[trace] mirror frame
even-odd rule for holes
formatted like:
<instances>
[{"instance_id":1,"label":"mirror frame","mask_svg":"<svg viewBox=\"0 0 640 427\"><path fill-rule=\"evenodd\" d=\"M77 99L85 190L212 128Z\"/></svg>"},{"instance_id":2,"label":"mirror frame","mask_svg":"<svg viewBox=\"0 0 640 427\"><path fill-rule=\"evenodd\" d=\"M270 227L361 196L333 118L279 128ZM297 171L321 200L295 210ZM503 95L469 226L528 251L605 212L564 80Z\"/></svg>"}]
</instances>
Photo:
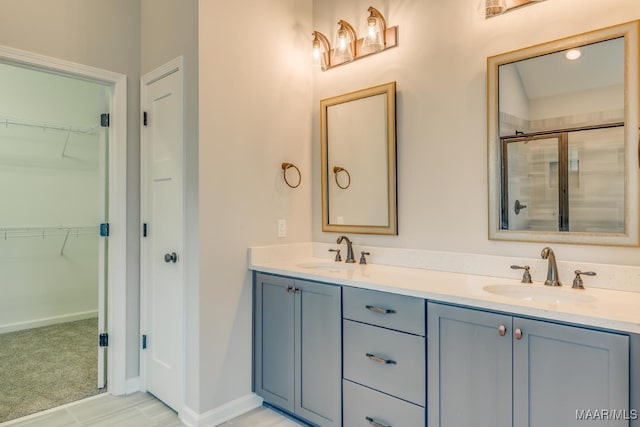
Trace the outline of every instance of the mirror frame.
<instances>
[{"instance_id":1,"label":"mirror frame","mask_svg":"<svg viewBox=\"0 0 640 427\"><path fill-rule=\"evenodd\" d=\"M320 109L321 151L322 212L322 232L328 232L389 235L397 235L397 189L396 156L396 81L320 100ZM386 127L387 133L386 137L387 143L387 163L388 225L383 226L369 225L333 224L329 223L329 197L328 148L327 109L332 106L382 94L387 94L386 105L387 114Z\"/></svg>"},{"instance_id":2,"label":"mirror frame","mask_svg":"<svg viewBox=\"0 0 640 427\"><path fill-rule=\"evenodd\" d=\"M640 157L638 137L639 123L639 45L640 21L632 21L627 23L621 24L494 56L487 58L487 93L488 203L488 228L490 240L523 241L622 246L640 246L638 210L639 206L638 185ZM624 36L625 65L625 229L625 233L597 233L562 231L543 231L509 230L500 229L501 183L500 123L499 98L499 66L529 58L566 50L572 48L604 41Z\"/></svg>"}]
</instances>

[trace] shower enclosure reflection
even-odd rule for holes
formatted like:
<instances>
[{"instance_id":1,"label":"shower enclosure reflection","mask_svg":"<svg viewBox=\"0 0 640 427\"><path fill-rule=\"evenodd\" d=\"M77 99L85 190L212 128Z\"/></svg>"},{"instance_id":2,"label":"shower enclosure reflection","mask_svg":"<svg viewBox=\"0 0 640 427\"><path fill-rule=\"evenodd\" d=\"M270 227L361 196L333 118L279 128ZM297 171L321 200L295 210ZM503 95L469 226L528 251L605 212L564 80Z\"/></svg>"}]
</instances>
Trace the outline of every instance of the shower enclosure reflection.
<instances>
[{"instance_id":1,"label":"shower enclosure reflection","mask_svg":"<svg viewBox=\"0 0 640 427\"><path fill-rule=\"evenodd\" d=\"M634 131L638 126L638 56L636 50L639 25L637 21L488 58L490 237L496 239L608 244L638 244L638 224L634 213L637 208L637 135Z\"/></svg>"}]
</instances>

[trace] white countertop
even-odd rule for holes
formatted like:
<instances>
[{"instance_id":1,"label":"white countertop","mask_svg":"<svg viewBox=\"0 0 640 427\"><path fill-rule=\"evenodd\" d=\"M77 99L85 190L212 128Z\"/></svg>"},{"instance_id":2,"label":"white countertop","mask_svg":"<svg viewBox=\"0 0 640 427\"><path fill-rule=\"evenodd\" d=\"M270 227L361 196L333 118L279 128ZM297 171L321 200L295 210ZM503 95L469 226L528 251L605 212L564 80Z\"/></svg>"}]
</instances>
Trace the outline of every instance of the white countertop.
<instances>
[{"instance_id":1,"label":"white countertop","mask_svg":"<svg viewBox=\"0 0 640 427\"><path fill-rule=\"evenodd\" d=\"M546 287L539 282L532 284L520 284L519 280L469 274L444 272L425 269L372 264L365 265L336 263L338 271L320 268L309 268L304 265L322 264L330 267L332 261L324 258L305 257L294 259L272 261L262 260L249 260L249 269L261 272L294 277L302 279L388 292L417 297L431 300L511 313L520 315L554 320L631 333L640 333L640 293L591 288L584 290L571 290L571 284L558 288ZM488 292L483 289L486 285L515 285L548 295L552 292L557 292L559 303L554 302L536 301L504 296ZM571 297L576 292L592 301L573 303L562 303L565 297Z\"/></svg>"}]
</instances>

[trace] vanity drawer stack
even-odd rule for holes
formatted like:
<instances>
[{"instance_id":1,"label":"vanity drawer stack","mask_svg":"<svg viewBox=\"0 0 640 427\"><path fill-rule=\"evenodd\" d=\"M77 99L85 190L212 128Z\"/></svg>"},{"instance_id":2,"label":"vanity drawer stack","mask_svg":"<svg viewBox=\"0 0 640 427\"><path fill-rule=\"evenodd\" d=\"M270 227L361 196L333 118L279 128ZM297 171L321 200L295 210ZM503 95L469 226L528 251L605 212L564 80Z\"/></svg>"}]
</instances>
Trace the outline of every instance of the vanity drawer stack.
<instances>
[{"instance_id":1,"label":"vanity drawer stack","mask_svg":"<svg viewBox=\"0 0 640 427\"><path fill-rule=\"evenodd\" d=\"M426 424L426 349L425 326L425 303L423 299L356 288L343 287L343 425L351 427L419 426Z\"/></svg>"}]
</instances>

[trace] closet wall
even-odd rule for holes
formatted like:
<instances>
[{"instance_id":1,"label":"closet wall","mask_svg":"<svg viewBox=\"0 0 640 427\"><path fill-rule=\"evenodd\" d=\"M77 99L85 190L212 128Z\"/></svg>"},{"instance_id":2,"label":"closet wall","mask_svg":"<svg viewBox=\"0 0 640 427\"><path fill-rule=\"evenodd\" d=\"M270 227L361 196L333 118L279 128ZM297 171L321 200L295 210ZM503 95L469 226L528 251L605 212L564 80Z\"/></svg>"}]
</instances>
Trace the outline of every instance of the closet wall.
<instances>
[{"instance_id":1,"label":"closet wall","mask_svg":"<svg viewBox=\"0 0 640 427\"><path fill-rule=\"evenodd\" d=\"M0 275L0 333L97 316L99 194L100 176L99 160L100 140L99 116L106 108L105 88L97 84L23 68L0 64L0 145ZM58 126L72 131L54 129Z\"/></svg>"}]
</instances>

